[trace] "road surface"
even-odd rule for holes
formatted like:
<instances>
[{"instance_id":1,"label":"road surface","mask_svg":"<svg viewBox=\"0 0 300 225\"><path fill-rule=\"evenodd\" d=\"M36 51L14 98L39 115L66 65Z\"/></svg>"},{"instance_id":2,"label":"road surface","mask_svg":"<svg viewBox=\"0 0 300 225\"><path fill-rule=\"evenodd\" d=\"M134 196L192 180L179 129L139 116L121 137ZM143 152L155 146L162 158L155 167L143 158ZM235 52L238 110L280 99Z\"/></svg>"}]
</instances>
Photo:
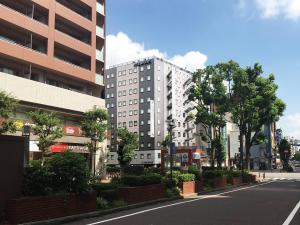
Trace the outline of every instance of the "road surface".
<instances>
[{"instance_id":1,"label":"road surface","mask_svg":"<svg viewBox=\"0 0 300 225\"><path fill-rule=\"evenodd\" d=\"M216 193L209 195L202 196L161 204L154 205L133 210L130 210L101 217L76 221L67 225L94 225L98 224L109 225L300 225L300 180L296 179L292 180L276 180L252 186L243 187L228 191Z\"/></svg>"}]
</instances>

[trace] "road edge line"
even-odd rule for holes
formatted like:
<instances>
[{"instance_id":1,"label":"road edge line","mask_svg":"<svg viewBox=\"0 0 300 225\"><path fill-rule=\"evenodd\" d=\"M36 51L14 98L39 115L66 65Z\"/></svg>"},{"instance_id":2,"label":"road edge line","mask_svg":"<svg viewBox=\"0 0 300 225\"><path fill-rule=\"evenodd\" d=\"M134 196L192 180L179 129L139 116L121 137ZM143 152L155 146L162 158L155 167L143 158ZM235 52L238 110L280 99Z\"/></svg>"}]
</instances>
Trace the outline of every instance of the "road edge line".
<instances>
[{"instance_id":1,"label":"road edge line","mask_svg":"<svg viewBox=\"0 0 300 225\"><path fill-rule=\"evenodd\" d=\"M293 219L300 207L300 200L293 209L291 213L289 215L285 221L282 225L289 225L290 223Z\"/></svg>"}]
</instances>

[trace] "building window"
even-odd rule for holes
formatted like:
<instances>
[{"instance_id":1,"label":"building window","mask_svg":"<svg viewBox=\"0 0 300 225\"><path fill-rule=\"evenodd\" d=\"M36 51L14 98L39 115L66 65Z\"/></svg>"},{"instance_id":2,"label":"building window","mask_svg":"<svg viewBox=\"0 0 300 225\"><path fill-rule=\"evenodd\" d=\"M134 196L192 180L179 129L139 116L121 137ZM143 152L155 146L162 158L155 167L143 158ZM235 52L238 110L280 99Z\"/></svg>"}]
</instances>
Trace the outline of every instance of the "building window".
<instances>
[{"instance_id":1,"label":"building window","mask_svg":"<svg viewBox=\"0 0 300 225\"><path fill-rule=\"evenodd\" d=\"M118 124L119 129L120 127L121 129L122 124L120 121Z\"/></svg>"},{"instance_id":2,"label":"building window","mask_svg":"<svg viewBox=\"0 0 300 225\"><path fill-rule=\"evenodd\" d=\"M137 83L137 78L134 78L133 81L135 83Z\"/></svg>"},{"instance_id":3,"label":"building window","mask_svg":"<svg viewBox=\"0 0 300 225\"><path fill-rule=\"evenodd\" d=\"M160 124L162 122L159 120L157 120L157 124Z\"/></svg>"},{"instance_id":4,"label":"building window","mask_svg":"<svg viewBox=\"0 0 300 225\"><path fill-rule=\"evenodd\" d=\"M143 93L144 92L144 88L140 88L140 92Z\"/></svg>"},{"instance_id":5,"label":"building window","mask_svg":"<svg viewBox=\"0 0 300 225\"><path fill-rule=\"evenodd\" d=\"M151 143L149 141L147 145L149 147L151 147Z\"/></svg>"},{"instance_id":6,"label":"building window","mask_svg":"<svg viewBox=\"0 0 300 225\"><path fill-rule=\"evenodd\" d=\"M161 90L160 85L157 89L159 93Z\"/></svg>"},{"instance_id":7,"label":"building window","mask_svg":"<svg viewBox=\"0 0 300 225\"><path fill-rule=\"evenodd\" d=\"M144 159L144 154L140 154L140 159ZM141 147L145 147L143 146L142 145L144 144L142 144L141 143Z\"/></svg>"},{"instance_id":8,"label":"building window","mask_svg":"<svg viewBox=\"0 0 300 225\"><path fill-rule=\"evenodd\" d=\"M132 116L133 115L133 111L131 109L129 112L129 116Z\"/></svg>"},{"instance_id":9,"label":"building window","mask_svg":"<svg viewBox=\"0 0 300 225\"><path fill-rule=\"evenodd\" d=\"M133 80L131 79L129 79L129 84L132 84Z\"/></svg>"},{"instance_id":10,"label":"building window","mask_svg":"<svg viewBox=\"0 0 300 225\"><path fill-rule=\"evenodd\" d=\"M140 71L144 71L144 67L142 65L140 68Z\"/></svg>"},{"instance_id":11,"label":"building window","mask_svg":"<svg viewBox=\"0 0 300 225\"><path fill-rule=\"evenodd\" d=\"M111 124L111 129L114 129L114 124Z\"/></svg>"},{"instance_id":12,"label":"building window","mask_svg":"<svg viewBox=\"0 0 300 225\"><path fill-rule=\"evenodd\" d=\"M126 106L126 101L123 101L123 106Z\"/></svg>"},{"instance_id":13,"label":"building window","mask_svg":"<svg viewBox=\"0 0 300 225\"><path fill-rule=\"evenodd\" d=\"M151 159L151 153L147 153L147 159Z\"/></svg>"},{"instance_id":14,"label":"building window","mask_svg":"<svg viewBox=\"0 0 300 225\"><path fill-rule=\"evenodd\" d=\"M126 86L126 80L123 80L122 85L125 86Z\"/></svg>"},{"instance_id":15,"label":"building window","mask_svg":"<svg viewBox=\"0 0 300 225\"><path fill-rule=\"evenodd\" d=\"M157 80L160 81L160 76L159 77L158 75Z\"/></svg>"},{"instance_id":16,"label":"building window","mask_svg":"<svg viewBox=\"0 0 300 225\"><path fill-rule=\"evenodd\" d=\"M132 74L132 69L129 69L129 74Z\"/></svg>"},{"instance_id":17,"label":"building window","mask_svg":"<svg viewBox=\"0 0 300 225\"><path fill-rule=\"evenodd\" d=\"M114 114L111 114L111 118L115 117L114 116Z\"/></svg>"},{"instance_id":18,"label":"building window","mask_svg":"<svg viewBox=\"0 0 300 225\"><path fill-rule=\"evenodd\" d=\"M126 122L123 122L123 127L126 127Z\"/></svg>"},{"instance_id":19,"label":"building window","mask_svg":"<svg viewBox=\"0 0 300 225\"><path fill-rule=\"evenodd\" d=\"M110 85L108 83L106 87L108 90L110 87Z\"/></svg>"},{"instance_id":20,"label":"building window","mask_svg":"<svg viewBox=\"0 0 300 225\"><path fill-rule=\"evenodd\" d=\"M140 111L140 114L144 114L144 110L142 108Z\"/></svg>"},{"instance_id":21,"label":"building window","mask_svg":"<svg viewBox=\"0 0 300 225\"><path fill-rule=\"evenodd\" d=\"M161 157L161 153L158 153L157 155L160 160Z\"/></svg>"},{"instance_id":22,"label":"building window","mask_svg":"<svg viewBox=\"0 0 300 225\"><path fill-rule=\"evenodd\" d=\"M110 78L109 74L107 74L106 77L108 80Z\"/></svg>"},{"instance_id":23,"label":"building window","mask_svg":"<svg viewBox=\"0 0 300 225\"><path fill-rule=\"evenodd\" d=\"M150 102L152 100L149 98L147 98L147 102Z\"/></svg>"},{"instance_id":24,"label":"building window","mask_svg":"<svg viewBox=\"0 0 300 225\"><path fill-rule=\"evenodd\" d=\"M123 111L123 117L126 117L126 111Z\"/></svg>"},{"instance_id":25,"label":"building window","mask_svg":"<svg viewBox=\"0 0 300 225\"><path fill-rule=\"evenodd\" d=\"M181 133L179 131L178 133L178 137L181 137Z\"/></svg>"},{"instance_id":26,"label":"building window","mask_svg":"<svg viewBox=\"0 0 300 225\"><path fill-rule=\"evenodd\" d=\"M150 92L151 91L151 87L149 87L151 86L147 87L147 91Z\"/></svg>"},{"instance_id":27,"label":"building window","mask_svg":"<svg viewBox=\"0 0 300 225\"><path fill-rule=\"evenodd\" d=\"M141 76L140 81L143 82L144 80L143 76L142 78Z\"/></svg>"},{"instance_id":28,"label":"building window","mask_svg":"<svg viewBox=\"0 0 300 225\"><path fill-rule=\"evenodd\" d=\"M150 107L147 111L147 113L150 113L151 112Z\"/></svg>"},{"instance_id":29,"label":"building window","mask_svg":"<svg viewBox=\"0 0 300 225\"><path fill-rule=\"evenodd\" d=\"M134 110L134 115L137 115L138 113L138 111L136 110Z\"/></svg>"},{"instance_id":30,"label":"building window","mask_svg":"<svg viewBox=\"0 0 300 225\"><path fill-rule=\"evenodd\" d=\"M109 109L110 108L110 104L107 104L107 108Z\"/></svg>"},{"instance_id":31,"label":"building window","mask_svg":"<svg viewBox=\"0 0 300 225\"><path fill-rule=\"evenodd\" d=\"M137 99L134 99L134 103L135 105L139 102L138 101Z\"/></svg>"},{"instance_id":32,"label":"building window","mask_svg":"<svg viewBox=\"0 0 300 225\"><path fill-rule=\"evenodd\" d=\"M178 121L178 127L182 126L181 125L180 121L179 123Z\"/></svg>"},{"instance_id":33,"label":"building window","mask_svg":"<svg viewBox=\"0 0 300 225\"><path fill-rule=\"evenodd\" d=\"M157 132L158 137L159 136L161 135L161 131L159 129Z\"/></svg>"},{"instance_id":34,"label":"building window","mask_svg":"<svg viewBox=\"0 0 300 225\"><path fill-rule=\"evenodd\" d=\"M111 78L114 78L114 74L111 74Z\"/></svg>"},{"instance_id":35,"label":"building window","mask_svg":"<svg viewBox=\"0 0 300 225\"><path fill-rule=\"evenodd\" d=\"M148 125L152 124L151 123L150 119L149 121L148 119Z\"/></svg>"},{"instance_id":36,"label":"building window","mask_svg":"<svg viewBox=\"0 0 300 225\"><path fill-rule=\"evenodd\" d=\"M123 70L122 73L124 75L126 75L126 70Z\"/></svg>"},{"instance_id":37,"label":"building window","mask_svg":"<svg viewBox=\"0 0 300 225\"><path fill-rule=\"evenodd\" d=\"M111 108L114 108L114 103L111 103Z\"/></svg>"},{"instance_id":38,"label":"building window","mask_svg":"<svg viewBox=\"0 0 300 225\"><path fill-rule=\"evenodd\" d=\"M122 102L120 100L118 103L118 107L121 107L122 106Z\"/></svg>"},{"instance_id":39,"label":"building window","mask_svg":"<svg viewBox=\"0 0 300 225\"><path fill-rule=\"evenodd\" d=\"M133 122L131 120L129 123L129 127L132 127L133 126Z\"/></svg>"},{"instance_id":40,"label":"building window","mask_svg":"<svg viewBox=\"0 0 300 225\"><path fill-rule=\"evenodd\" d=\"M137 89L136 87L133 91L134 94L137 94Z\"/></svg>"},{"instance_id":41,"label":"building window","mask_svg":"<svg viewBox=\"0 0 300 225\"><path fill-rule=\"evenodd\" d=\"M157 68L159 72L161 68L161 67L159 64Z\"/></svg>"},{"instance_id":42,"label":"building window","mask_svg":"<svg viewBox=\"0 0 300 225\"><path fill-rule=\"evenodd\" d=\"M122 91L119 91L118 94L119 97L123 96L122 95Z\"/></svg>"},{"instance_id":43,"label":"building window","mask_svg":"<svg viewBox=\"0 0 300 225\"><path fill-rule=\"evenodd\" d=\"M147 80L150 81L151 79L151 77L149 76L147 76Z\"/></svg>"},{"instance_id":44,"label":"building window","mask_svg":"<svg viewBox=\"0 0 300 225\"><path fill-rule=\"evenodd\" d=\"M144 132L141 132L140 135L141 136L143 137L144 136Z\"/></svg>"},{"instance_id":45,"label":"building window","mask_svg":"<svg viewBox=\"0 0 300 225\"><path fill-rule=\"evenodd\" d=\"M160 102L160 97L157 97L157 102Z\"/></svg>"},{"instance_id":46,"label":"building window","mask_svg":"<svg viewBox=\"0 0 300 225\"><path fill-rule=\"evenodd\" d=\"M118 112L118 117L122 117L122 112Z\"/></svg>"},{"instance_id":47,"label":"building window","mask_svg":"<svg viewBox=\"0 0 300 225\"><path fill-rule=\"evenodd\" d=\"M109 94L109 92L106 97L108 100L110 96Z\"/></svg>"},{"instance_id":48,"label":"building window","mask_svg":"<svg viewBox=\"0 0 300 225\"><path fill-rule=\"evenodd\" d=\"M140 121L140 125L144 126L142 125L144 125L144 121Z\"/></svg>"},{"instance_id":49,"label":"building window","mask_svg":"<svg viewBox=\"0 0 300 225\"><path fill-rule=\"evenodd\" d=\"M134 68L134 73L138 72L137 71L137 68L135 66Z\"/></svg>"},{"instance_id":50,"label":"building window","mask_svg":"<svg viewBox=\"0 0 300 225\"><path fill-rule=\"evenodd\" d=\"M126 96L126 90L123 90L123 96Z\"/></svg>"},{"instance_id":51,"label":"building window","mask_svg":"<svg viewBox=\"0 0 300 225\"><path fill-rule=\"evenodd\" d=\"M129 100L129 105L132 105L133 104L133 100Z\"/></svg>"},{"instance_id":52,"label":"building window","mask_svg":"<svg viewBox=\"0 0 300 225\"><path fill-rule=\"evenodd\" d=\"M118 83L118 87L122 86L122 82L120 80Z\"/></svg>"},{"instance_id":53,"label":"building window","mask_svg":"<svg viewBox=\"0 0 300 225\"><path fill-rule=\"evenodd\" d=\"M132 89L129 89L129 95L132 95Z\"/></svg>"},{"instance_id":54,"label":"building window","mask_svg":"<svg viewBox=\"0 0 300 225\"><path fill-rule=\"evenodd\" d=\"M111 88L115 87L114 86L114 83L111 83Z\"/></svg>"},{"instance_id":55,"label":"building window","mask_svg":"<svg viewBox=\"0 0 300 225\"><path fill-rule=\"evenodd\" d=\"M142 97L140 100L140 103L144 103L144 99Z\"/></svg>"},{"instance_id":56,"label":"building window","mask_svg":"<svg viewBox=\"0 0 300 225\"><path fill-rule=\"evenodd\" d=\"M137 126L138 125L137 121L134 121L134 126Z\"/></svg>"},{"instance_id":57,"label":"building window","mask_svg":"<svg viewBox=\"0 0 300 225\"><path fill-rule=\"evenodd\" d=\"M137 154L135 154L134 157L134 159L137 159Z\"/></svg>"},{"instance_id":58,"label":"building window","mask_svg":"<svg viewBox=\"0 0 300 225\"><path fill-rule=\"evenodd\" d=\"M157 112L160 113L160 108L159 109L158 107Z\"/></svg>"},{"instance_id":59,"label":"building window","mask_svg":"<svg viewBox=\"0 0 300 225\"><path fill-rule=\"evenodd\" d=\"M111 93L111 98L114 98L114 93Z\"/></svg>"},{"instance_id":60,"label":"building window","mask_svg":"<svg viewBox=\"0 0 300 225\"><path fill-rule=\"evenodd\" d=\"M160 147L161 145L161 143L159 142L157 142L157 147Z\"/></svg>"},{"instance_id":61,"label":"building window","mask_svg":"<svg viewBox=\"0 0 300 225\"><path fill-rule=\"evenodd\" d=\"M151 69L151 65L147 65L147 69L150 70Z\"/></svg>"},{"instance_id":62,"label":"building window","mask_svg":"<svg viewBox=\"0 0 300 225\"><path fill-rule=\"evenodd\" d=\"M120 70L118 73L119 78L121 75L122 77L122 72Z\"/></svg>"}]
</instances>

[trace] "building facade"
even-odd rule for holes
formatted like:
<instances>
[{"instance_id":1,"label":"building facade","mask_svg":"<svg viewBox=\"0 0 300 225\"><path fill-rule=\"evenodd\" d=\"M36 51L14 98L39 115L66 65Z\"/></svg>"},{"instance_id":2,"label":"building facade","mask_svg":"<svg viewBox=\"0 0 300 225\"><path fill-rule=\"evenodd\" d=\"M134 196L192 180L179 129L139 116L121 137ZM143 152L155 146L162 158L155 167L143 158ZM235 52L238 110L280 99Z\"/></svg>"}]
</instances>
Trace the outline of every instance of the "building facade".
<instances>
[{"instance_id":1,"label":"building facade","mask_svg":"<svg viewBox=\"0 0 300 225\"><path fill-rule=\"evenodd\" d=\"M129 131L134 132L139 136L139 151L152 151L152 156L148 155L149 159L152 158L152 163L157 162L156 151L161 149L161 144L168 133L167 129L168 125L167 120L174 119L176 124L173 130L173 140L177 146L201 146L195 135L197 131L196 127L189 114L194 109L194 105L188 100L189 88L191 87L192 77L192 73L165 60L155 57L151 58L134 61L114 66L106 70L104 81L106 90L105 92L106 104L109 114L109 129L111 134L110 147L112 158L117 150L117 138L116 131L118 127L127 127ZM150 159L146 164L152 164ZM110 156L108 161L110 164Z\"/></svg>"},{"instance_id":2,"label":"building facade","mask_svg":"<svg viewBox=\"0 0 300 225\"><path fill-rule=\"evenodd\" d=\"M22 125L26 122L30 122L26 112L39 109L55 112L64 123L65 136L59 140L57 145L52 147L52 151L63 151L68 149L86 154L87 150L84 145L88 140L82 135L79 126L83 113L96 107L105 108L103 79L105 64L105 0L75 0L71 1L57 0L20 0L16 1L6 0L0 0L0 90L4 90L19 100L20 106L15 116L16 122L21 133ZM31 152L38 151L36 144L36 138L31 134Z\"/></svg>"}]
</instances>

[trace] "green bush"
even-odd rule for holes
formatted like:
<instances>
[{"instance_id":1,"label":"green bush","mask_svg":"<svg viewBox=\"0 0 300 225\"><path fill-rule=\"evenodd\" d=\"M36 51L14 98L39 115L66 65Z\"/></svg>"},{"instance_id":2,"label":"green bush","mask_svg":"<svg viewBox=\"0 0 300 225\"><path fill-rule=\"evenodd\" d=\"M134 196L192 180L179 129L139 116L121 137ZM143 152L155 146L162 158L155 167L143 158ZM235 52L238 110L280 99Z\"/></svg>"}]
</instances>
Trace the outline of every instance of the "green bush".
<instances>
[{"instance_id":1,"label":"green bush","mask_svg":"<svg viewBox=\"0 0 300 225\"><path fill-rule=\"evenodd\" d=\"M89 169L86 161L84 157L77 153L71 152L64 152L52 156L46 165L51 173L53 173L52 181L53 183L53 191L57 192L72 193L79 193L87 190L89 181L90 175Z\"/></svg>"},{"instance_id":2,"label":"green bush","mask_svg":"<svg viewBox=\"0 0 300 225\"><path fill-rule=\"evenodd\" d=\"M121 171L120 167L107 166L106 170L108 174L109 173L120 173L120 169Z\"/></svg>"},{"instance_id":3,"label":"green bush","mask_svg":"<svg viewBox=\"0 0 300 225\"><path fill-rule=\"evenodd\" d=\"M100 197L101 197L108 201L108 202L112 202L113 201L118 200L118 196L117 189L113 189L109 190L104 190L100 193Z\"/></svg>"},{"instance_id":4,"label":"green bush","mask_svg":"<svg viewBox=\"0 0 300 225\"><path fill-rule=\"evenodd\" d=\"M50 169L46 166L42 166L40 161L31 161L30 165L27 167L25 169L23 180L23 195L28 196L39 196L46 195L51 193L53 188L52 186L53 173L48 170Z\"/></svg>"},{"instance_id":5,"label":"green bush","mask_svg":"<svg viewBox=\"0 0 300 225\"><path fill-rule=\"evenodd\" d=\"M179 177L179 182L184 182L195 181L195 175L193 174L186 173L188 174L181 174Z\"/></svg>"},{"instance_id":6,"label":"green bush","mask_svg":"<svg viewBox=\"0 0 300 225\"><path fill-rule=\"evenodd\" d=\"M145 168L144 171L145 174L154 173L161 174L161 168L160 168L148 167L150 168Z\"/></svg>"},{"instance_id":7,"label":"green bush","mask_svg":"<svg viewBox=\"0 0 300 225\"><path fill-rule=\"evenodd\" d=\"M209 179L213 179L219 177L223 177L225 173L224 171L218 170L208 170L204 172L203 173L203 178L209 180Z\"/></svg>"},{"instance_id":8,"label":"green bush","mask_svg":"<svg viewBox=\"0 0 300 225\"><path fill-rule=\"evenodd\" d=\"M147 174L139 176L131 175L126 175L121 178L122 182L123 185L128 186L141 186L154 184L158 184L162 182L162 176L158 174L152 173L151 174Z\"/></svg>"},{"instance_id":9,"label":"green bush","mask_svg":"<svg viewBox=\"0 0 300 225\"><path fill-rule=\"evenodd\" d=\"M188 169L188 173L196 175L195 176L195 180L200 181L202 179L199 169L198 170L197 166L189 166Z\"/></svg>"},{"instance_id":10,"label":"green bush","mask_svg":"<svg viewBox=\"0 0 300 225\"><path fill-rule=\"evenodd\" d=\"M107 209L109 206L108 201L100 197L98 199L97 197L96 203L97 209Z\"/></svg>"},{"instance_id":11,"label":"green bush","mask_svg":"<svg viewBox=\"0 0 300 225\"><path fill-rule=\"evenodd\" d=\"M234 177L241 177L242 176L242 172L241 171L237 171L229 170L225 172L226 175L229 180L233 178Z\"/></svg>"},{"instance_id":12,"label":"green bush","mask_svg":"<svg viewBox=\"0 0 300 225\"><path fill-rule=\"evenodd\" d=\"M121 199L117 200L116 200L111 203L111 207L115 208L127 206L127 203L123 200L119 200Z\"/></svg>"},{"instance_id":13,"label":"green bush","mask_svg":"<svg viewBox=\"0 0 300 225\"><path fill-rule=\"evenodd\" d=\"M119 186L115 183L96 183L98 184L93 184L92 187L92 189L96 192L97 196L100 196L100 193L103 191L116 189Z\"/></svg>"}]
</instances>

